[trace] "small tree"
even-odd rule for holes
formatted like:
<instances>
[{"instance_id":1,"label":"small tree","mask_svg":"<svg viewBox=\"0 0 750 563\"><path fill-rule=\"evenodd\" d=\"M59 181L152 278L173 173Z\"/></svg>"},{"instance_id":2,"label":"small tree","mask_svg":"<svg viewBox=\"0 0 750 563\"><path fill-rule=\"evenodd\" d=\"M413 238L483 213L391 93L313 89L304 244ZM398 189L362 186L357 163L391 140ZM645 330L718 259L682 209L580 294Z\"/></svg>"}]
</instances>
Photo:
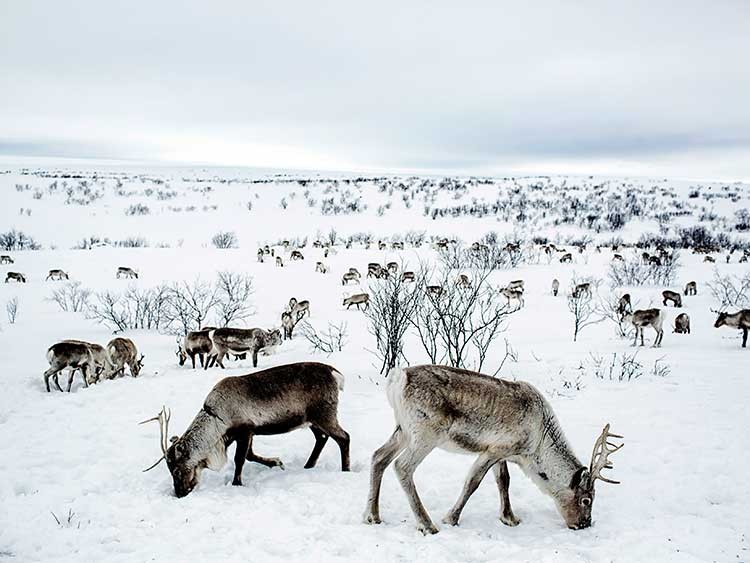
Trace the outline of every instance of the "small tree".
<instances>
[{"instance_id":1,"label":"small tree","mask_svg":"<svg viewBox=\"0 0 750 563\"><path fill-rule=\"evenodd\" d=\"M15 324L18 314L18 307L19 303L17 297L12 297L6 304L6 311L9 324Z\"/></svg>"},{"instance_id":2,"label":"small tree","mask_svg":"<svg viewBox=\"0 0 750 563\"><path fill-rule=\"evenodd\" d=\"M588 326L602 322L606 318L597 308L592 294L592 290L586 291L580 290L579 284L584 283L574 276L572 280L570 290L568 294L567 302L569 311L573 314L574 320L574 328L573 341L576 342L579 333ZM600 281L589 281L590 288L598 288Z\"/></svg>"},{"instance_id":3,"label":"small tree","mask_svg":"<svg viewBox=\"0 0 750 563\"><path fill-rule=\"evenodd\" d=\"M253 278L249 275L232 272L220 272L217 277L216 288L216 302L215 306L218 322L223 327L229 326L234 321L243 320L254 313L250 300L254 292Z\"/></svg>"},{"instance_id":4,"label":"small tree","mask_svg":"<svg viewBox=\"0 0 750 563\"><path fill-rule=\"evenodd\" d=\"M226 231L227 232L221 231L223 232L216 233L212 238L212 244L218 249L232 249L238 247L238 240L236 235L234 232Z\"/></svg>"},{"instance_id":5,"label":"small tree","mask_svg":"<svg viewBox=\"0 0 750 563\"><path fill-rule=\"evenodd\" d=\"M721 307L740 307L750 303L750 273L746 274L742 279L737 276L721 275L717 269L715 269L712 281L707 284L712 295L719 303Z\"/></svg>"},{"instance_id":6,"label":"small tree","mask_svg":"<svg viewBox=\"0 0 750 563\"><path fill-rule=\"evenodd\" d=\"M192 282L176 282L169 286L166 313L167 324L178 334L184 335L193 330L197 330L204 325L209 313L214 307L216 303L216 289L210 283L197 279Z\"/></svg>"},{"instance_id":7,"label":"small tree","mask_svg":"<svg viewBox=\"0 0 750 563\"><path fill-rule=\"evenodd\" d=\"M80 281L65 283L62 287L55 289L49 299L57 304L63 312L84 312L88 304L92 291L83 287Z\"/></svg>"},{"instance_id":8,"label":"small tree","mask_svg":"<svg viewBox=\"0 0 750 563\"><path fill-rule=\"evenodd\" d=\"M337 325L329 322L326 331L317 331L308 321L304 321L300 327L300 332L310 345L313 351L318 351L329 355L333 353L342 351L347 342L348 333L347 328L347 324L343 322Z\"/></svg>"}]
</instances>

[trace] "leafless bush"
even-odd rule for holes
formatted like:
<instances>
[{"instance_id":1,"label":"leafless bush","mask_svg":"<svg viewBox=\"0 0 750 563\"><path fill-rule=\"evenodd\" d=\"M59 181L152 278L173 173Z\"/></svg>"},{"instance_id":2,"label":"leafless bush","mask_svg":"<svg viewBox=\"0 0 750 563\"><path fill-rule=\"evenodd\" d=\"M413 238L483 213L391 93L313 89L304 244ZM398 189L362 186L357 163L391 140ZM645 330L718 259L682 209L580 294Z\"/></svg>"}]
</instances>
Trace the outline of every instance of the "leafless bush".
<instances>
[{"instance_id":1,"label":"leafless bush","mask_svg":"<svg viewBox=\"0 0 750 563\"><path fill-rule=\"evenodd\" d=\"M598 290L601 280L591 280L587 282L573 276L567 299L568 310L573 314L574 322L574 328L573 341L576 342L578 334L586 327L602 322L606 318L598 309L593 293ZM581 291L577 290L578 285L582 283L589 283L591 291Z\"/></svg>"},{"instance_id":2,"label":"leafless bush","mask_svg":"<svg viewBox=\"0 0 750 563\"><path fill-rule=\"evenodd\" d=\"M176 282L169 286L167 293L166 324L173 333L184 335L203 326L209 314L216 304L217 300L217 291L213 284L197 279L192 282Z\"/></svg>"},{"instance_id":3,"label":"leafless bush","mask_svg":"<svg viewBox=\"0 0 750 563\"><path fill-rule=\"evenodd\" d=\"M91 294L91 290L83 287L81 282L76 281L63 284L62 286L54 290L49 299L57 304L63 312L83 312L87 308Z\"/></svg>"},{"instance_id":4,"label":"leafless bush","mask_svg":"<svg viewBox=\"0 0 750 563\"><path fill-rule=\"evenodd\" d=\"M14 296L6 303L6 311L9 324L15 324L18 314L18 307L19 305L18 298Z\"/></svg>"},{"instance_id":5,"label":"leafless bush","mask_svg":"<svg viewBox=\"0 0 750 563\"><path fill-rule=\"evenodd\" d=\"M637 359L637 352L631 354L625 353L619 353L614 352L610 361L605 361L604 357L591 353L589 360L589 367L595 377L599 379L614 381L630 381L638 378L643 375L643 366Z\"/></svg>"},{"instance_id":6,"label":"leafless bush","mask_svg":"<svg viewBox=\"0 0 750 563\"><path fill-rule=\"evenodd\" d=\"M159 330L165 326L169 304L170 292L168 286L162 284L153 288L142 289L132 284L123 295L121 299L124 308L128 313L128 328L133 329Z\"/></svg>"},{"instance_id":7,"label":"leafless bush","mask_svg":"<svg viewBox=\"0 0 750 563\"><path fill-rule=\"evenodd\" d=\"M673 284L680 266L679 253L675 251L671 254L660 256L661 265L645 264L639 257L631 256L621 261L612 261L609 268L609 276L610 282L613 287L650 285L667 286Z\"/></svg>"},{"instance_id":8,"label":"leafless bush","mask_svg":"<svg viewBox=\"0 0 750 563\"><path fill-rule=\"evenodd\" d=\"M230 231L216 233L212 238L211 241L214 246L218 249L230 249L238 247L238 241L237 237L235 233Z\"/></svg>"},{"instance_id":9,"label":"leafless bush","mask_svg":"<svg viewBox=\"0 0 750 563\"><path fill-rule=\"evenodd\" d=\"M742 307L750 303L750 273L746 274L742 279L737 276L721 275L717 269L715 269L712 281L707 284L712 295L720 305L722 307Z\"/></svg>"},{"instance_id":10,"label":"leafless bush","mask_svg":"<svg viewBox=\"0 0 750 563\"><path fill-rule=\"evenodd\" d=\"M220 272L217 277L216 286L216 299L215 306L217 319L220 326L224 327L228 326L234 321L244 320L254 312L250 299L254 293L253 279L250 275L231 272Z\"/></svg>"},{"instance_id":11,"label":"leafless bush","mask_svg":"<svg viewBox=\"0 0 750 563\"><path fill-rule=\"evenodd\" d=\"M597 306L600 314L607 320L611 321L616 326L616 334L621 338L631 338L634 329L631 323L624 321L620 309L620 297L616 294L612 293L607 296L601 298Z\"/></svg>"},{"instance_id":12,"label":"leafless bush","mask_svg":"<svg viewBox=\"0 0 750 563\"><path fill-rule=\"evenodd\" d=\"M32 237L22 232L15 229L10 230L0 234L0 249L7 251L38 250L42 247Z\"/></svg>"},{"instance_id":13,"label":"leafless bush","mask_svg":"<svg viewBox=\"0 0 750 563\"><path fill-rule=\"evenodd\" d=\"M308 342L311 345L312 351L318 351L329 355L333 353L342 351L347 342L348 333L347 328L347 324L344 322L337 324L329 322L325 331L318 331L307 321L303 321L299 328L302 335Z\"/></svg>"},{"instance_id":14,"label":"leafless bush","mask_svg":"<svg viewBox=\"0 0 750 563\"><path fill-rule=\"evenodd\" d=\"M106 326L116 333L125 331L130 328L131 323L130 312L123 302L120 295L109 291L96 292L94 301L90 303L86 310L88 317Z\"/></svg>"},{"instance_id":15,"label":"leafless bush","mask_svg":"<svg viewBox=\"0 0 750 563\"><path fill-rule=\"evenodd\" d=\"M126 216L138 216L149 215L150 211L149 207L143 204L137 203L139 204L131 204L125 211Z\"/></svg>"}]
</instances>

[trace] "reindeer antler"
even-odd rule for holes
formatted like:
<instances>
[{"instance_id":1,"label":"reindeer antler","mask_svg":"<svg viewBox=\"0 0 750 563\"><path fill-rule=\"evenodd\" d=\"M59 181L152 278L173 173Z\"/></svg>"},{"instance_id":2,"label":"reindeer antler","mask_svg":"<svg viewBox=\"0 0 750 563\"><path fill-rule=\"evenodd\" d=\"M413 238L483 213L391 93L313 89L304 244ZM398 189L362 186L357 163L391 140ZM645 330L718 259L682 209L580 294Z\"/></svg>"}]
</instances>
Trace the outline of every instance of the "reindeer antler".
<instances>
[{"instance_id":1,"label":"reindeer antler","mask_svg":"<svg viewBox=\"0 0 750 563\"><path fill-rule=\"evenodd\" d=\"M167 410L164 405L157 416L151 418L138 423L143 424L154 421L158 421L160 428L160 444L163 454L156 462L149 467L143 470L144 473L156 467L162 460L165 460L168 448L168 426L171 415L171 410Z\"/></svg>"},{"instance_id":2,"label":"reindeer antler","mask_svg":"<svg viewBox=\"0 0 750 563\"><path fill-rule=\"evenodd\" d=\"M624 437L609 432L610 424L608 423L604 428L601 434L596 441L593 450L590 465L591 482L597 479L613 484L619 484L620 482L606 478L601 475L601 470L606 469L610 469L614 466L608 461L608 456L622 448L625 444L616 445L609 442L609 438L616 438L621 439Z\"/></svg>"}]
</instances>

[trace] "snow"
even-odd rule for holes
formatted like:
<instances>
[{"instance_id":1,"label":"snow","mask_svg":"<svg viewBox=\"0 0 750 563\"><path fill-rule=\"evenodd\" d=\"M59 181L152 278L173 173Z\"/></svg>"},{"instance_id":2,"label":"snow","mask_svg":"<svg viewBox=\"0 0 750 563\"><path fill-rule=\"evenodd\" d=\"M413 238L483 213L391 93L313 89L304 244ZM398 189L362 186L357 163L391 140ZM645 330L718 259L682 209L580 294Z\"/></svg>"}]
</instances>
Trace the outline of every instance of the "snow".
<instances>
[{"instance_id":1,"label":"snow","mask_svg":"<svg viewBox=\"0 0 750 563\"><path fill-rule=\"evenodd\" d=\"M121 210L137 200L107 195L85 207L67 206L49 195L38 201L12 187L20 181L46 186L52 180L14 174L0 176L4 196L3 225L28 231L47 247L39 251L10 252L17 263L0 268L28 273L28 285L0 284L0 305L19 297L18 322L2 324L0 355L4 378L0 409L0 561L411 561L743 561L748 559L748 413L750 350L740 348L739 331L713 328L713 301L706 286L716 266L721 273L746 274L747 264L704 264L701 257L684 252L675 290L696 279L699 295L683 298L693 326L690 336L671 333L676 311L668 307L663 347L637 349L645 374L629 382L602 380L592 375L592 357L633 352L630 341L617 339L610 322L588 327L572 344L572 322L564 298L550 295L550 281L557 276L564 291L573 275L605 277L611 253L576 255L572 266L546 261L492 274L497 284L521 278L526 282L525 307L511 317L506 336L518 353L518 361L504 364L500 376L532 382L549 398L579 458L586 464L595 439L607 421L627 445L613 457L618 485L598 484L593 527L578 532L567 529L552 502L511 465L511 503L522 524L510 529L499 522L499 499L493 478L487 477L468 504L457 528L439 524L440 533L427 538L418 533L405 496L389 468L383 482L380 526L363 525L371 453L392 433L394 423L363 314L341 307L343 292L356 293L357 286L341 287L340 275L353 265L365 272L367 262L392 258L414 266L419 259L435 260L432 249L379 252L356 246L326 258L329 275L313 272L322 251L305 248L305 260L280 268L255 261L257 245L282 238L339 228L341 235L366 230L386 234L421 228L431 234L458 233L468 244L487 230L504 228L491 219L418 219L400 209L381 218L373 211L381 194L374 194L366 215L328 218L300 206L283 212L277 205L283 185L221 186L197 198L218 210L177 214L156 206L147 217L126 217ZM260 356L259 368L312 359L332 364L347 378L340 400L340 423L351 435L352 472L341 473L338 447L329 442L314 470L302 469L314 441L307 430L255 439L256 453L282 458L286 470L245 464L242 487L232 487L232 458L220 472L204 471L199 487L186 498L176 499L165 464L142 473L159 455L157 425L137 425L166 405L172 410L171 431L178 434L188 426L211 387L223 377L254 372L249 361L229 362L227 370L194 370L176 365L174 336L144 331L127 332L146 356L140 378L126 377L84 389L77 378L72 393L45 393L42 377L47 346L66 337L107 343L112 332L79 314L61 312L48 298L56 283L43 281L48 269L59 267L95 291L176 280L211 279L220 270L247 272L255 278L254 314L247 326L273 327L290 296L310 300L313 324L346 321L349 333L346 350L329 356L312 353L301 335L283 344L273 356ZM436 524L456 500L473 458L436 450L418 469L415 480L422 499ZM170 248L68 250L79 238L92 234L113 237L135 235L172 244ZM238 231L240 248L216 251L206 243L218 229ZM660 306L661 287L626 288L640 307ZM119 265L132 266L142 274L136 283L113 278ZM410 339L406 354L413 365L426 360L417 343ZM252 213L243 207L248 191L260 193ZM501 341L489 362L493 371L506 351ZM657 359L670 369L665 377L650 373ZM32 216L16 216L19 207L32 207ZM190 182L172 182L180 195Z\"/></svg>"}]
</instances>

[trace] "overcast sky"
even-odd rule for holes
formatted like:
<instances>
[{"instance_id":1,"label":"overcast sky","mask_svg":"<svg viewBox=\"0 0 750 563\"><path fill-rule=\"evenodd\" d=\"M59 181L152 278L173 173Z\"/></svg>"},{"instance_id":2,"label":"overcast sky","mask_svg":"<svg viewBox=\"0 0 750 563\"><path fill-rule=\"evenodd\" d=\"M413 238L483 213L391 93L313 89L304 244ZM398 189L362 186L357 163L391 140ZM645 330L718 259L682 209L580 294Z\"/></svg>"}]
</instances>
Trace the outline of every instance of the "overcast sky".
<instances>
[{"instance_id":1,"label":"overcast sky","mask_svg":"<svg viewBox=\"0 0 750 563\"><path fill-rule=\"evenodd\" d=\"M473 173L531 172L622 173L683 177L750 179L750 0L617 1L449 2L201 1L130 0L126 2L0 0L0 155L52 156L189 162L294 168L446 171Z\"/></svg>"}]
</instances>

